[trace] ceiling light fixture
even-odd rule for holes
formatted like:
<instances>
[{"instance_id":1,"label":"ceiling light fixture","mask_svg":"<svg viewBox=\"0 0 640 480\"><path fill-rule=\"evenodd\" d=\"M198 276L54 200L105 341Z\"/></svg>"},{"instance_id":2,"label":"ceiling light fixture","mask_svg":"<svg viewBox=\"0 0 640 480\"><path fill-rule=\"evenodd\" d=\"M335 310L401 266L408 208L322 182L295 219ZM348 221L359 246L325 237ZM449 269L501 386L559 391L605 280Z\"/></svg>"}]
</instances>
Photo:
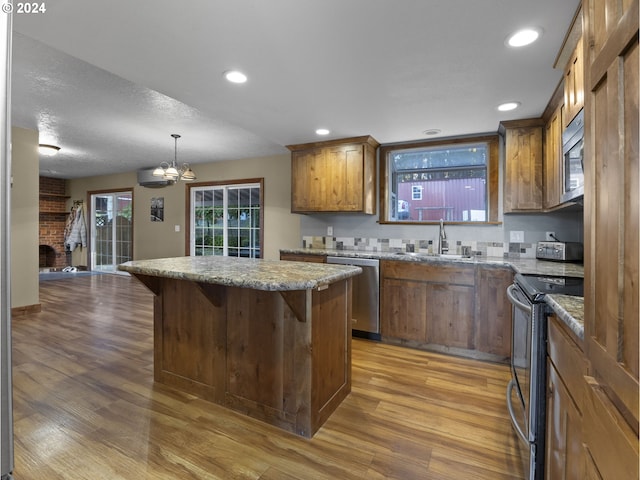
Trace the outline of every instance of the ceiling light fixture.
<instances>
[{"instance_id":1,"label":"ceiling light fixture","mask_svg":"<svg viewBox=\"0 0 640 480\"><path fill-rule=\"evenodd\" d=\"M239 71L235 70L229 70L224 73L225 78L230 82L240 84L245 83L247 80L247 76L243 73Z\"/></svg>"},{"instance_id":2,"label":"ceiling light fixture","mask_svg":"<svg viewBox=\"0 0 640 480\"><path fill-rule=\"evenodd\" d=\"M325 128L320 128L315 131L315 133L318 135L328 135L330 132L331 131Z\"/></svg>"},{"instance_id":3,"label":"ceiling light fixture","mask_svg":"<svg viewBox=\"0 0 640 480\"><path fill-rule=\"evenodd\" d=\"M48 144L39 144L38 149L39 153L46 156L53 156L57 154L60 149L60 147L54 145Z\"/></svg>"},{"instance_id":4,"label":"ceiling light fixture","mask_svg":"<svg viewBox=\"0 0 640 480\"><path fill-rule=\"evenodd\" d=\"M505 112L513 110L519 107L521 103L517 102L505 102L507 103L500 104L497 108L498 111Z\"/></svg>"},{"instance_id":5,"label":"ceiling light fixture","mask_svg":"<svg viewBox=\"0 0 640 480\"><path fill-rule=\"evenodd\" d=\"M170 134L174 138L175 150L173 163L163 162L152 172L154 176L162 177L163 179L175 182L179 180L188 181L192 181L196 179L196 175L190 167L188 163L184 163L179 169L177 166L177 139L181 137L179 134Z\"/></svg>"},{"instance_id":6,"label":"ceiling light fixture","mask_svg":"<svg viewBox=\"0 0 640 480\"><path fill-rule=\"evenodd\" d=\"M441 130L439 129L429 129L424 131L423 130L423 134L427 136L432 136L437 135L441 133Z\"/></svg>"},{"instance_id":7,"label":"ceiling light fixture","mask_svg":"<svg viewBox=\"0 0 640 480\"><path fill-rule=\"evenodd\" d=\"M518 31L509 36L506 41L506 45L513 47L520 47L528 45L536 41L540 37L541 33L541 29L533 28L527 28Z\"/></svg>"}]
</instances>

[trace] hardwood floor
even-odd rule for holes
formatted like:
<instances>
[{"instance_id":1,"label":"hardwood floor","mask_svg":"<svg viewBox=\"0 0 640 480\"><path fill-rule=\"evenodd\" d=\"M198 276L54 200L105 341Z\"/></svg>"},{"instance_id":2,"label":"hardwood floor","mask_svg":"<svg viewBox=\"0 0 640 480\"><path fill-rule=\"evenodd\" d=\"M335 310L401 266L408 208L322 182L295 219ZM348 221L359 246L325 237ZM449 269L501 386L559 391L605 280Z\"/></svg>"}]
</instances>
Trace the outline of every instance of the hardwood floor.
<instances>
[{"instance_id":1,"label":"hardwood floor","mask_svg":"<svg viewBox=\"0 0 640 480\"><path fill-rule=\"evenodd\" d=\"M259 479L263 480L318 479L523 479L515 435L509 423L504 397L509 374L508 367L353 339L353 391L310 441L152 382L152 295L134 279L115 275L99 275L40 282L42 312L13 319L13 361L15 450L15 475L16 480L138 479Z\"/></svg>"}]
</instances>

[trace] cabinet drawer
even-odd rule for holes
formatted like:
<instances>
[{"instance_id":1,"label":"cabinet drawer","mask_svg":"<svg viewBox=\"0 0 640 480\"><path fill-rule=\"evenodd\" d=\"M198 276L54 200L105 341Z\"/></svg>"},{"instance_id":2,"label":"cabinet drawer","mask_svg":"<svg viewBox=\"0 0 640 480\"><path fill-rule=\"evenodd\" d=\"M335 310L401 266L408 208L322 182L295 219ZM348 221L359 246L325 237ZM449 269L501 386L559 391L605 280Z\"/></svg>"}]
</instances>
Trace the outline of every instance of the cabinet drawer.
<instances>
[{"instance_id":1,"label":"cabinet drawer","mask_svg":"<svg viewBox=\"0 0 640 480\"><path fill-rule=\"evenodd\" d=\"M326 255L303 254L281 253L280 256L280 260L287 261L298 261L316 263L326 263Z\"/></svg>"},{"instance_id":2,"label":"cabinet drawer","mask_svg":"<svg viewBox=\"0 0 640 480\"><path fill-rule=\"evenodd\" d=\"M555 315L549 316L548 331L548 356L554 365L580 411L582 412L587 386L583 377L588 373L586 360L582 351L570 337L564 332L559 320Z\"/></svg>"},{"instance_id":3,"label":"cabinet drawer","mask_svg":"<svg viewBox=\"0 0 640 480\"><path fill-rule=\"evenodd\" d=\"M466 285L473 286L474 284L475 269L473 266L457 265L447 265L439 263L435 265L423 263L398 261L382 261L381 266L382 278L393 278L426 282Z\"/></svg>"}]
</instances>

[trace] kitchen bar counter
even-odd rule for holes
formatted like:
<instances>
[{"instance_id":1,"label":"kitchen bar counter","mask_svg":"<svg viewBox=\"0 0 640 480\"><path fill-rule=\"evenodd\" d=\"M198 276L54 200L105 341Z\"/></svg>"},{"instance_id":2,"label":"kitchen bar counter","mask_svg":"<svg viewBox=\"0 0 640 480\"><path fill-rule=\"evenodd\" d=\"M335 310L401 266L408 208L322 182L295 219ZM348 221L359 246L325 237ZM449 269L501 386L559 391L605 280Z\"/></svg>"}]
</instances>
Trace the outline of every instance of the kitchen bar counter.
<instances>
[{"instance_id":1,"label":"kitchen bar counter","mask_svg":"<svg viewBox=\"0 0 640 480\"><path fill-rule=\"evenodd\" d=\"M319 264L294 264L287 262L221 257L181 257L128 262L117 267L132 274L154 294L154 380L305 437L311 437L351 391L351 277L362 272L359 267Z\"/></svg>"},{"instance_id":2,"label":"kitchen bar counter","mask_svg":"<svg viewBox=\"0 0 640 480\"><path fill-rule=\"evenodd\" d=\"M294 266L286 262L242 258L206 256L202 257L179 257L125 262L117 268L130 273L170 278L213 284L270 291L282 291L301 290L317 288L358 274L362 271L359 267L316 264L299 264Z\"/></svg>"}]
</instances>

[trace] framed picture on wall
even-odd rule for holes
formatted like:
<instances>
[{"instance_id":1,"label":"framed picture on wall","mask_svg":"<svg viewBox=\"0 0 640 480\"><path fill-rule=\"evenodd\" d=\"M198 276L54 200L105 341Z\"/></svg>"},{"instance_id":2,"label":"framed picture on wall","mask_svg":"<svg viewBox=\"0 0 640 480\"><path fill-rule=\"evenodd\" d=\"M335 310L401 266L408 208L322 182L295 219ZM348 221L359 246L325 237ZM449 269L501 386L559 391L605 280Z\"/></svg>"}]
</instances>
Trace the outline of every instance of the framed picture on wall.
<instances>
[{"instance_id":1,"label":"framed picture on wall","mask_svg":"<svg viewBox=\"0 0 640 480\"><path fill-rule=\"evenodd\" d=\"M151 197L151 203L150 218L152 222L164 222L164 197Z\"/></svg>"}]
</instances>

